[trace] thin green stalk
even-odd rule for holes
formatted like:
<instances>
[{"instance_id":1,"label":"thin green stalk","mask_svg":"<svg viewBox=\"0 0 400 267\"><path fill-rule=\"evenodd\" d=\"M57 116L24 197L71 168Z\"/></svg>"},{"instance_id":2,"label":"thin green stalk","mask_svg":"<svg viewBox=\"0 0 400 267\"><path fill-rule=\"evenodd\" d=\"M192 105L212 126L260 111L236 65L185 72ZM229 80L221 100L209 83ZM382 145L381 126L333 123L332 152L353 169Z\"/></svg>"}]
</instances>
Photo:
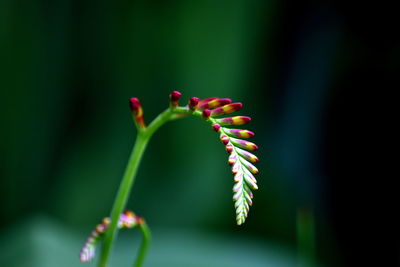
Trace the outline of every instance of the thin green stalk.
<instances>
[{"instance_id":1,"label":"thin green stalk","mask_svg":"<svg viewBox=\"0 0 400 267\"><path fill-rule=\"evenodd\" d=\"M129 160L122 180L119 189L111 214L111 223L108 230L106 231L99 264L100 267L106 267L111 250L117 234L117 226L120 214L122 213L124 209L130 193L137 171L141 158L149 140L142 132L139 132L137 136L136 141Z\"/></svg>"},{"instance_id":2,"label":"thin green stalk","mask_svg":"<svg viewBox=\"0 0 400 267\"><path fill-rule=\"evenodd\" d=\"M151 234L150 230L145 222L142 222L144 223L140 225L140 229L142 233L143 237L143 239L141 245L139 249L138 255L135 262L134 267L141 267L145 258L147 251L151 241Z\"/></svg>"},{"instance_id":3,"label":"thin green stalk","mask_svg":"<svg viewBox=\"0 0 400 267\"><path fill-rule=\"evenodd\" d=\"M111 212L111 224L106 232L99 263L99 267L107 267L110 254L117 235L118 228L117 227L119 217L126 205L131 190L133 186L140 161L147 145L151 137L157 129L170 120L173 113L169 108L158 116L154 120L147 128L138 129L138 134L122 180ZM147 226L141 228L143 233L143 245L146 248L140 249L137 262L135 266L140 267L143 260L148 246L150 236L150 232Z\"/></svg>"}]
</instances>

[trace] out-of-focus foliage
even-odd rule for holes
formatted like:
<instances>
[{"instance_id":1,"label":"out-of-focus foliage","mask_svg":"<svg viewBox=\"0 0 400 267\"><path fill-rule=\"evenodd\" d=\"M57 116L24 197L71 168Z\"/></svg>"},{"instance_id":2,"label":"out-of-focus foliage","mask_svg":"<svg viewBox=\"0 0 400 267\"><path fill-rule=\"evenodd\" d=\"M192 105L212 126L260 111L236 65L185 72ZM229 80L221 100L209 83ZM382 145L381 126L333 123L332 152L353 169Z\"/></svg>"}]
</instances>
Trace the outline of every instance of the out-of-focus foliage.
<instances>
[{"instance_id":1,"label":"out-of-focus foliage","mask_svg":"<svg viewBox=\"0 0 400 267\"><path fill-rule=\"evenodd\" d=\"M191 266L195 267L208 266L216 267L225 266L237 267L246 265L255 267L276 266L295 266L295 255L283 246L271 245L259 238L251 239L195 230L169 228L154 230L154 241L146 262L145 266ZM10 267L39 266L44 267L61 266L95 266L95 262L87 263L82 263L77 260L76 248L81 246L82 236L74 231L70 231L59 223L42 216L38 216L27 222L10 229L9 233L1 238L0 248L2 252L2 265ZM138 247L140 236L138 232L134 233L130 231L121 231L120 236L111 261L111 266L131 266Z\"/></svg>"},{"instance_id":2,"label":"out-of-focus foliage","mask_svg":"<svg viewBox=\"0 0 400 267\"><path fill-rule=\"evenodd\" d=\"M328 161L325 150L329 127L325 128L330 104L338 96L333 88L357 85L363 80L366 87L375 70L364 66L378 66L389 73L395 73L400 49L384 42L385 28L380 26L372 35L378 34L385 60L376 60L366 32L374 25L365 26L372 16L352 21L352 14L365 14L356 9L330 1L312 2L264 0L198 1L158 1L0 0L0 228L0 266L79 266L78 252L85 238L100 219L108 215L136 134L127 103L130 96L141 98L147 122L168 106L168 94L172 89L183 92L182 102L191 97L225 96L244 103L243 114L253 116L248 128L258 134L253 139L259 146L259 189L254 196L254 205L244 226L236 227L231 196L232 180L223 147L209 126L193 118L167 124L153 138L145 154L128 207L144 218L154 230L155 243L149 255L148 266L198 266L238 266L247 258L240 255L254 255L252 266L294 266L293 253L278 249L275 244L282 244L320 262L340 263L342 259L332 231L331 210L337 202L334 194L336 178L349 182L342 172L332 179L324 168ZM132 259L135 249L123 247L114 258L126 262ZM351 217L354 208L347 206L346 197L339 205ZM343 146L337 146L336 160L343 152ZM131 239L124 236L120 243L130 243ZM234 242L240 242L237 253ZM343 235L339 241L346 245ZM44 214L48 220L37 214Z\"/></svg>"}]
</instances>

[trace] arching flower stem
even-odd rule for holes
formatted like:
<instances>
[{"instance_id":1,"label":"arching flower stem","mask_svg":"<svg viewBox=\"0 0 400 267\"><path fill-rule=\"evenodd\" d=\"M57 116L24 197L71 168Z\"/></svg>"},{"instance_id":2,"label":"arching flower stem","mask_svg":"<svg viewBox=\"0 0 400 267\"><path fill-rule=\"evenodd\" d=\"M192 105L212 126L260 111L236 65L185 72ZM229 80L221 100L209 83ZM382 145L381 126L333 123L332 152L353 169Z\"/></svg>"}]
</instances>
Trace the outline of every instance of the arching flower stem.
<instances>
[{"instance_id":1,"label":"arching flower stem","mask_svg":"<svg viewBox=\"0 0 400 267\"><path fill-rule=\"evenodd\" d=\"M100 267L107 267L109 258L118 230L118 220L125 207L135 180L135 178L142 156L149 141L154 133L164 124L169 121L186 117L191 115L202 119L210 123L214 130L218 132L227 150L232 156L233 161L240 159L236 162L242 161L240 152L235 145L231 144L234 140L231 133L224 131L223 125L240 125L248 122L251 118L243 116L239 116L228 118L217 119L212 117L213 114L217 116L232 112L241 108L241 104L237 103L229 104L232 100L215 98L205 99L200 101L196 98L192 98L187 106L177 106L180 96L180 92L173 92L170 96L170 107L161 113L147 126L144 121L140 101L135 98L130 99L130 104L135 124L138 130L136 140L123 176L110 216L111 221L109 227L105 233L99 264ZM235 194L234 198L238 224L242 224L246 218L249 207L251 203L252 194L249 187L244 183L243 179L238 179L238 189L234 189ZM150 231L146 224L140 227L143 235L143 240L134 267L141 267L150 242ZM249 179L247 183L252 185L252 189L257 189L256 182L251 180L251 174L243 176ZM241 171L241 175L246 172L242 164L236 164L240 170L232 168L233 173ZM251 146L247 149L253 150L254 143L247 142L237 139L243 143L242 146ZM206 108L212 108L219 107L222 105L226 105L218 109L211 111ZM196 109L198 103L199 108Z\"/></svg>"},{"instance_id":2,"label":"arching flower stem","mask_svg":"<svg viewBox=\"0 0 400 267\"><path fill-rule=\"evenodd\" d=\"M171 120L180 119L175 115L189 115L193 113L197 116L201 117L201 112L195 111L193 112L188 109L179 107L177 108L169 108L157 116L148 127L139 129L134 146L129 159L111 212L111 222L109 227L105 234L104 242L102 247L99 265L101 267L106 267L109 259L113 244L116 238L118 229L117 225L119 216L124 210L136 177L137 170L146 147L151 137L162 125ZM150 231L147 225L141 228L143 236L143 244L139 252L137 262L135 263L135 267L140 267L147 251L147 248L150 242Z\"/></svg>"}]
</instances>

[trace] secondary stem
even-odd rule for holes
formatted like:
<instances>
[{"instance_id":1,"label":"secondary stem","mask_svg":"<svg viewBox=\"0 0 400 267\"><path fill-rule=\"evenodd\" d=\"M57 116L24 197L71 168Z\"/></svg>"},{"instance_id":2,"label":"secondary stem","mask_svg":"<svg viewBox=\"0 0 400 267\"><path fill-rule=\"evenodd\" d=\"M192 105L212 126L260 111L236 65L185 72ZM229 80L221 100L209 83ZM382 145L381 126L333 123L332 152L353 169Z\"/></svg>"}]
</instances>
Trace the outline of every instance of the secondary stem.
<instances>
[{"instance_id":1,"label":"secondary stem","mask_svg":"<svg viewBox=\"0 0 400 267\"><path fill-rule=\"evenodd\" d=\"M135 262L134 267L138 267L142 266L142 264L146 255L148 248L150 244L151 238L151 233L146 223L144 222L140 227L143 237L143 238L138 254L137 258Z\"/></svg>"}]
</instances>

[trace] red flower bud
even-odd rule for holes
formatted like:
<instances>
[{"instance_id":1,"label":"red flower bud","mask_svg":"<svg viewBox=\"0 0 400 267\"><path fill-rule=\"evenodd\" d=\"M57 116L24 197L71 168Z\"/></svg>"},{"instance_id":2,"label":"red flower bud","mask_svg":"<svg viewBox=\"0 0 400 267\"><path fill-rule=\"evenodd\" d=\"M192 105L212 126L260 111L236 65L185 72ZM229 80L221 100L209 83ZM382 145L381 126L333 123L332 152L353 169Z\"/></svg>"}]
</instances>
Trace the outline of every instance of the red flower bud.
<instances>
[{"instance_id":1,"label":"red flower bud","mask_svg":"<svg viewBox=\"0 0 400 267\"><path fill-rule=\"evenodd\" d=\"M225 148L228 153L232 153L233 149L233 145L229 143L228 143Z\"/></svg>"},{"instance_id":2,"label":"red flower bud","mask_svg":"<svg viewBox=\"0 0 400 267\"><path fill-rule=\"evenodd\" d=\"M171 107L177 107L178 105L179 99L181 98L182 94L180 92L176 91L172 91L169 96L170 100L170 103Z\"/></svg>"},{"instance_id":3,"label":"red flower bud","mask_svg":"<svg viewBox=\"0 0 400 267\"><path fill-rule=\"evenodd\" d=\"M129 103L133 118L138 127L144 128L145 126L143 115L143 111L140 100L138 98L132 97L134 98L130 98Z\"/></svg>"},{"instance_id":4,"label":"red flower bud","mask_svg":"<svg viewBox=\"0 0 400 267\"><path fill-rule=\"evenodd\" d=\"M129 102L130 106L132 112L136 112L141 108L141 104L139 99L134 97L132 97Z\"/></svg>"},{"instance_id":5,"label":"red flower bud","mask_svg":"<svg viewBox=\"0 0 400 267\"><path fill-rule=\"evenodd\" d=\"M229 137L226 135L224 134L220 136L220 139L223 144L226 145L229 143Z\"/></svg>"},{"instance_id":6,"label":"red flower bud","mask_svg":"<svg viewBox=\"0 0 400 267\"><path fill-rule=\"evenodd\" d=\"M195 97L191 97L189 100L188 107L189 105L190 110L194 110L197 109L199 101L199 98Z\"/></svg>"},{"instance_id":7,"label":"red flower bud","mask_svg":"<svg viewBox=\"0 0 400 267\"><path fill-rule=\"evenodd\" d=\"M205 109L204 111L203 109L202 115L204 119L209 119L210 117L211 111L209 109Z\"/></svg>"},{"instance_id":8,"label":"red flower bud","mask_svg":"<svg viewBox=\"0 0 400 267\"><path fill-rule=\"evenodd\" d=\"M219 132L221 127L219 124L215 124L213 125L212 126L212 127L214 131Z\"/></svg>"}]
</instances>

